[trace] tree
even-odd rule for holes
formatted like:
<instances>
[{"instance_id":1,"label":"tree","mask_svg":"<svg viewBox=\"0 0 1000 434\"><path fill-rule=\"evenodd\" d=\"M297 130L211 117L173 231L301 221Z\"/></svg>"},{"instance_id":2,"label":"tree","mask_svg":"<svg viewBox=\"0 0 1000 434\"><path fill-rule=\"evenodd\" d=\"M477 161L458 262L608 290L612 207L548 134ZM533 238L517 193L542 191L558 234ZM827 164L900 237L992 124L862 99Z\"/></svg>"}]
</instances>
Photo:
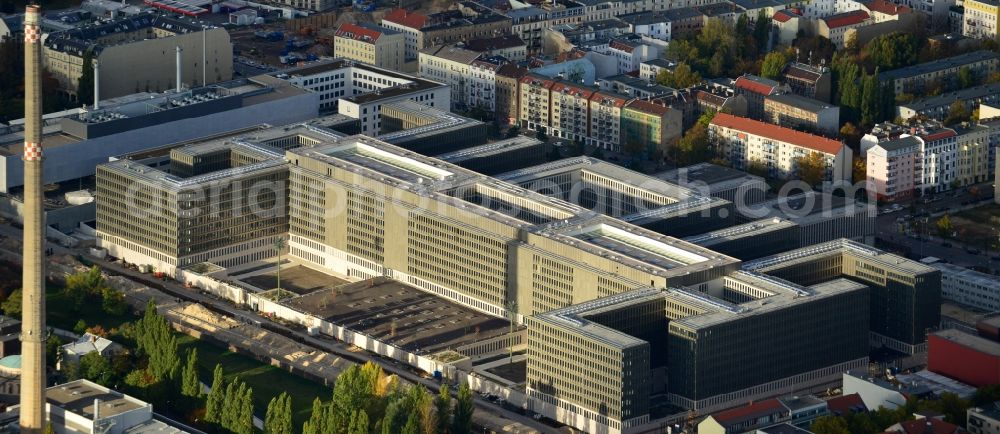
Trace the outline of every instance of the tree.
<instances>
[{"instance_id":1,"label":"tree","mask_svg":"<svg viewBox=\"0 0 1000 434\"><path fill-rule=\"evenodd\" d=\"M964 89L976 85L974 77L970 68L966 66L959 68L957 76L957 82L960 89Z\"/></svg>"},{"instance_id":2,"label":"tree","mask_svg":"<svg viewBox=\"0 0 1000 434\"><path fill-rule=\"evenodd\" d=\"M0 307L5 315L15 318L20 318L22 313L22 289L15 289L0 305Z\"/></svg>"},{"instance_id":3,"label":"tree","mask_svg":"<svg viewBox=\"0 0 1000 434\"><path fill-rule=\"evenodd\" d=\"M121 316L127 311L128 307L123 293L109 286L103 288L101 293L102 301L102 310L106 313L117 316Z\"/></svg>"},{"instance_id":4,"label":"tree","mask_svg":"<svg viewBox=\"0 0 1000 434\"><path fill-rule=\"evenodd\" d=\"M369 418L364 409L357 411L352 415L350 429L348 430L348 434L369 434Z\"/></svg>"},{"instance_id":5,"label":"tree","mask_svg":"<svg viewBox=\"0 0 1000 434\"><path fill-rule=\"evenodd\" d=\"M402 434L421 434L420 415L417 411L411 411L408 418L406 423L403 427ZM418 385L413 387L419 387Z\"/></svg>"},{"instance_id":6,"label":"tree","mask_svg":"<svg viewBox=\"0 0 1000 434\"><path fill-rule=\"evenodd\" d=\"M223 372L222 368L220 364L216 364L213 373L213 381L206 402L205 420L210 423L220 423L223 403L225 399Z\"/></svg>"},{"instance_id":7,"label":"tree","mask_svg":"<svg viewBox=\"0 0 1000 434\"><path fill-rule=\"evenodd\" d=\"M825 177L826 173L826 163L823 155L818 152L812 152L804 156L796 159L796 168L799 178L810 186L814 186L821 182Z\"/></svg>"},{"instance_id":8,"label":"tree","mask_svg":"<svg viewBox=\"0 0 1000 434\"><path fill-rule=\"evenodd\" d=\"M165 318L158 314L152 298L147 305L144 315L138 322L136 326L136 338L138 349L148 357L148 363L146 369L155 382L166 379L174 379L179 370L180 362L177 339Z\"/></svg>"},{"instance_id":9,"label":"tree","mask_svg":"<svg viewBox=\"0 0 1000 434\"><path fill-rule=\"evenodd\" d=\"M842 139L846 141L851 148L856 148L859 144L860 138L862 137L862 133L858 129L853 123L847 122L843 126L840 130L840 134Z\"/></svg>"},{"instance_id":10,"label":"tree","mask_svg":"<svg viewBox=\"0 0 1000 434\"><path fill-rule=\"evenodd\" d=\"M865 75L862 79L861 119L861 125L870 126L882 120L881 89L878 80L878 71L873 75Z\"/></svg>"},{"instance_id":11,"label":"tree","mask_svg":"<svg viewBox=\"0 0 1000 434\"><path fill-rule=\"evenodd\" d=\"M230 429L236 434L254 434L253 417L253 390L249 387L242 387L238 396L239 400L238 411L234 420L234 426ZM246 384L241 382L241 386Z\"/></svg>"},{"instance_id":12,"label":"tree","mask_svg":"<svg viewBox=\"0 0 1000 434\"><path fill-rule=\"evenodd\" d=\"M698 121L691 129L690 128L678 142L675 148L675 158L680 165L687 165L704 161L710 157L711 151L709 147L708 127L704 124Z\"/></svg>"},{"instance_id":13,"label":"tree","mask_svg":"<svg viewBox=\"0 0 1000 434\"><path fill-rule=\"evenodd\" d=\"M971 116L963 101L954 101L949 107L949 112L943 123L948 126L969 121Z\"/></svg>"},{"instance_id":14,"label":"tree","mask_svg":"<svg viewBox=\"0 0 1000 434\"><path fill-rule=\"evenodd\" d=\"M74 308L78 310L85 299L99 297L103 295L109 288L100 268L94 266L87 270L75 273L71 275L67 276L63 293L73 302Z\"/></svg>"},{"instance_id":15,"label":"tree","mask_svg":"<svg viewBox=\"0 0 1000 434\"><path fill-rule=\"evenodd\" d=\"M472 419L474 408L472 392L468 384L463 382L458 391L452 424L452 434L470 434L472 427Z\"/></svg>"},{"instance_id":16,"label":"tree","mask_svg":"<svg viewBox=\"0 0 1000 434\"><path fill-rule=\"evenodd\" d=\"M808 429L815 434L852 434L846 421L842 418L835 416L823 416L814 420Z\"/></svg>"},{"instance_id":17,"label":"tree","mask_svg":"<svg viewBox=\"0 0 1000 434\"><path fill-rule=\"evenodd\" d=\"M284 392L279 395L271 399L267 408L264 424L264 434L293 434L291 402L290 396ZM366 421L365 430L360 432L367 432L367 416L365 416Z\"/></svg>"},{"instance_id":18,"label":"tree","mask_svg":"<svg viewBox=\"0 0 1000 434\"><path fill-rule=\"evenodd\" d=\"M916 64L918 60L919 46L918 40L912 33L895 32L874 37L865 47L869 59L873 62L874 66L884 70L900 68Z\"/></svg>"},{"instance_id":19,"label":"tree","mask_svg":"<svg viewBox=\"0 0 1000 434\"><path fill-rule=\"evenodd\" d=\"M79 361L79 375L83 378L97 383L103 385L108 385L113 376L113 371L109 362L103 355L96 351L93 351L81 357Z\"/></svg>"},{"instance_id":20,"label":"tree","mask_svg":"<svg viewBox=\"0 0 1000 434\"><path fill-rule=\"evenodd\" d=\"M697 72L693 71L687 63L679 63L672 71L665 69L658 74L656 79L657 83L665 86L679 89L691 87L703 81L701 75Z\"/></svg>"},{"instance_id":21,"label":"tree","mask_svg":"<svg viewBox=\"0 0 1000 434\"><path fill-rule=\"evenodd\" d=\"M325 432L326 419L327 413L326 409L323 405L319 398L315 398L312 404L312 410L310 415L310 419L303 424L303 434L319 434Z\"/></svg>"},{"instance_id":22,"label":"tree","mask_svg":"<svg viewBox=\"0 0 1000 434\"><path fill-rule=\"evenodd\" d=\"M852 160L852 182L856 183L866 181L867 177L866 161L862 158L858 156L854 156Z\"/></svg>"},{"instance_id":23,"label":"tree","mask_svg":"<svg viewBox=\"0 0 1000 434\"><path fill-rule=\"evenodd\" d=\"M953 232L954 228L949 215L945 214L940 218L936 221L936 226L941 237L946 237L950 236Z\"/></svg>"},{"instance_id":24,"label":"tree","mask_svg":"<svg viewBox=\"0 0 1000 434\"><path fill-rule=\"evenodd\" d=\"M182 372L182 380L181 395L189 397L196 398L200 397L202 393L201 384L198 376L197 367L197 349L193 349L188 352L187 362Z\"/></svg>"},{"instance_id":25,"label":"tree","mask_svg":"<svg viewBox=\"0 0 1000 434\"><path fill-rule=\"evenodd\" d=\"M781 77L782 72L785 66L789 62L783 51L774 51L767 54L764 59L761 68L761 76L770 79L775 80Z\"/></svg>"},{"instance_id":26,"label":"tree","mask_svg":"<svg viewBox=\"0 0 1000 434\"><path fill-rule=\"evenodd\" d=\"M93 104L94 77L93 70L93 55L92 50L88 49L84 52L82 59L82 73L78 81L77 99L80 104L87 105Z\"/></svg>"},{"instance_id":27,"label":"tree","mask_svg":"<svg viewBox=\"0 0 1000 434\"><path fill-rule=\"evenodd\" d=\"M450 395L450 390L447 385L442 384L439 389L439 392L434 401L437 417L436 415L437 427L436 432L441 433L445 433L450 423L452 407L452 399Z\"/></svg>"},{"instance_id":28,"label":"tree","mask_svg":"<svg viewBox=\"0 0 1000 434\"><path fill-rule=\"evenodd\" d=\"M763 8L759 12L754 24L753 37L757 44L759 50L763 51L767 49L769 45L772 27L771 19L765 12Z\"/></svg>"}]
</instances>

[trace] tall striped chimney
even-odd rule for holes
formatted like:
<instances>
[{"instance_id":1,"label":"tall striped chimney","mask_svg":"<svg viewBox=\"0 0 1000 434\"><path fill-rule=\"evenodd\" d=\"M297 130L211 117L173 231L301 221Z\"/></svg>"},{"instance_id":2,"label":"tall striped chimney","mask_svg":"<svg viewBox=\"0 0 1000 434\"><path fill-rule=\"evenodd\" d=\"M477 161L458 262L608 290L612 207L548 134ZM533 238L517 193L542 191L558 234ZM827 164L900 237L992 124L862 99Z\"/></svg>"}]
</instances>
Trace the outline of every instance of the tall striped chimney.
<instances>
[{"instance_id":1,"label":"tall striped chimney","mask_svg":"<svg viewBox=\"0 0 1000 434\"><path fill-rule=\"evenodd\" d=\"M22 353L20 408L20 431L25 434L41 434L45 427L45 390L46 386L45 343L46 338L44 284L44 222L42 188L43 179L42 128L41 44L40 9L38 5L28 5L24 21L25 73L25 138L23 159L24 171L24 202L23 285L22 330L21 335Z\"/></svg>"}]
</instances>

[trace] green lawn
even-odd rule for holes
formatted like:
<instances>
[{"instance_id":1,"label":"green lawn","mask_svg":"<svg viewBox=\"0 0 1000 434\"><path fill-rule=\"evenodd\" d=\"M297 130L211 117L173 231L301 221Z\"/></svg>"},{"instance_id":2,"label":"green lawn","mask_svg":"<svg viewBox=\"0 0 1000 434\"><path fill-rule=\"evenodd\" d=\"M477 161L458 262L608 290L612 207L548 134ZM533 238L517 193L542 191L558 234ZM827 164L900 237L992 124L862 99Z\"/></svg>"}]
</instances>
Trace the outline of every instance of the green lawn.
<instances>
[{"instance_id":1,"label":"green lawn","mask_svg":"<svg viewBox=\"0 0 1000 434\"><path fill-rule=\"evenodd\" d=\"M288 392L292 400L295 427L299 427L309 418L313 400L317 397L324 401L331 399L332 389L302 378L279 368L261 363L255 359L234 353L215 345L183 334L179 337L181 353L185 354L190 348L197 348L202 381L211 385L213 370L216 364L222 364L226 380L238 377L253 389L255 412L262 416L270 399L284 392Z\"/></svg>"},{"instance_id":2,"label":"green lawn","mask_svg":"<svg viewBox=\"0 0 1000 434\"><path fill-rule=\"evenodd\" d=\"M332 390L326 386L304 379L286 371L260 362L255 359L231 352L226 349L190 336L178 333L182 360L187 351L192 348L198 349L201 378L205 383L210 384L212 380L212 371L217 363L222 365L228 380L238 376L254 390L256 414L263 415L270 400L282 392L287 392L291 395L294 414L294 423L299 427L309 417L313 399L319 397L325 402L331 398ZM90 302L83 304L77 312L62 293L60 287L49 286L46 293L47 311L47 324L71 331L79 320L83 319L88 326L100 325L107 330L118 327L122 324L137 319L130 313L120 316L109 315L101 309L100 303Z\"/></svg>"},{"instance_id":3,"label":"green lawn","mask_svg":"<svg viewBox=\"0 0 1000 434\"><path fill-rule=\"evenodd\" d=\"M46 306L47 310L46 321L49 326L72 331L79 320L83 319L88 326L99 324L107 330L118 327L123 323L132 321L136 318L129 312L119 316L111 315L103 311L99 302L85 301L77 311L70 301L63 295L61 287L49 285L46 290Z\"/></svg>"}]
</instances>

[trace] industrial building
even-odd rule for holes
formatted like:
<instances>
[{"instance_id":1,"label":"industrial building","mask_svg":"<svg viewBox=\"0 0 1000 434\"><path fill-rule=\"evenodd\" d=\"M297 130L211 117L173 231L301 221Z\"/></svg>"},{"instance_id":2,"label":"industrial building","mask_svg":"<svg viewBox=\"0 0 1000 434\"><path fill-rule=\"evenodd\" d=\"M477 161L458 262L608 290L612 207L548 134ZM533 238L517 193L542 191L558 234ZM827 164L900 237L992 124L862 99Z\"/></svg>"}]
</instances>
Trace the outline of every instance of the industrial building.
<instances>
[{"instance_id":1,"label":"industrial building","mask_svg":"<svg viewBox=\"0 0 1000 434\"><path fill-rule=\"evenodd\" d=\"M843 239L819 244L744 263L743 269L760 273L804 285L809 285L834 279L845 278L864 283L871 289L870 316L871 344L875 347L884 346L908 355L926 352L926 332L939 326L941 298L941 272L929 266L852 241Z\"/></svg>"},{"instance_id":2,"label":"industrial building","mask_svg":"<svg viewBox=\"0 0 1000 434\"><path fill-rule=\"evenodd\" d=\"M588 432L642 432L664 426L666 422L650 415L656 407L668 403L704 414L725 408L733 401L749 401L775 395L790 385L800 389L836 381L842 371L867 366L867 287L843 278L805 287L752 272L733 272L700 291L679 288L659 289L639 289L528 317L528 383L529 407ZM779 350L785 357L772 357Z\"/></svg>"},{"instance_id":3,"label":"industrial building","mask_svg":"<svg viewBox=\"0 0 1000 434\"><path fill-rule=\"evenodd\" d=\"M670 236L686 236L731 226L734 222L735 210L729 201L701 194L696 190L676 185L591 157L574 157L497 175L497 178L543 194L571 202L586 209L603 214Z\"/></svg>"},{"instance_id":4,"label":"industrial building","mask_svg":"<svg viewBox=\"0 0 1000 434\"><path fill-rule=\"evenodd\" d=\"M281 125L308 120L318 115L319 98L317 94L290 86L269 76L258 76L185 91L156 94L144 92L103 101L97 109L88 109L78 113L45 120L42 129L42 144L46 149L46 184L59 183L93 175L95 166L107 162L111 157L265 124ZM10 192L23 185L23 152L26 131L23 126L0 127L0 192Z\"/></svg>"},{"instance_id":5,"label":"industrial building","mask_svg":"<svg viewBox=\"0 0 1000 434\"><path fill-rule=\"evenodd\" d=\"M955 329L948 329L928 334L928 353L927 370L945 376L975 387L1000 384L1000 344L996 341Z\"/></svg>"},{"instance_id":6,"label":"industrial building","mask_svg":"<svg viewBox=\"0 0 1000 434\"><path fill-rule=\"evenodd\" d=\"M78 87L85 68L95 68L94 80L99 82L100 97L109 98L123 96L145 91L157 93L173 88L179 80L186 88L194 88L233 79L232 43L226 29L219 27L205 27L202 23L150 13L145 13L50 34L45 40L43 52L44 66L60 84L61 89L75 99L79 91ZM90 56L98 65L84 65L83 60ZM180 81L177 76L178 70L181 74Z\"/></svg>"}]
</instances>

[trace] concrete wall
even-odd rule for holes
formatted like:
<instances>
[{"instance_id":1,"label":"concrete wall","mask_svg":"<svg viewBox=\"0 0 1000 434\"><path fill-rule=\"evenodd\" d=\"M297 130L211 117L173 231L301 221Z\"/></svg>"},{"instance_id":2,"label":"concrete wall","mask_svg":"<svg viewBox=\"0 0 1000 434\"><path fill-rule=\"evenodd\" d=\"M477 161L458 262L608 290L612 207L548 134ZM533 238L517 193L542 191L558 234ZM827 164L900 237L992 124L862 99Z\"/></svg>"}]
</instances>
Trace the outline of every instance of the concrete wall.
<instances>
[{"instance_id":1,"label":"concrete wall","mask_svg":"<svg viewBox=\"0 0 1000 434\"><path fill-rule=\"evenodd\" d=\"M62 208L50 210L45 213L46 223L57 230L66 233L71 232L78 227L81 222L93 221L96 218L95 211L96 202L89 203L75 206L67 206ZM0 215L23 224L23 202L10 196L0 197Z\"/></svg>"}]
</instances>

